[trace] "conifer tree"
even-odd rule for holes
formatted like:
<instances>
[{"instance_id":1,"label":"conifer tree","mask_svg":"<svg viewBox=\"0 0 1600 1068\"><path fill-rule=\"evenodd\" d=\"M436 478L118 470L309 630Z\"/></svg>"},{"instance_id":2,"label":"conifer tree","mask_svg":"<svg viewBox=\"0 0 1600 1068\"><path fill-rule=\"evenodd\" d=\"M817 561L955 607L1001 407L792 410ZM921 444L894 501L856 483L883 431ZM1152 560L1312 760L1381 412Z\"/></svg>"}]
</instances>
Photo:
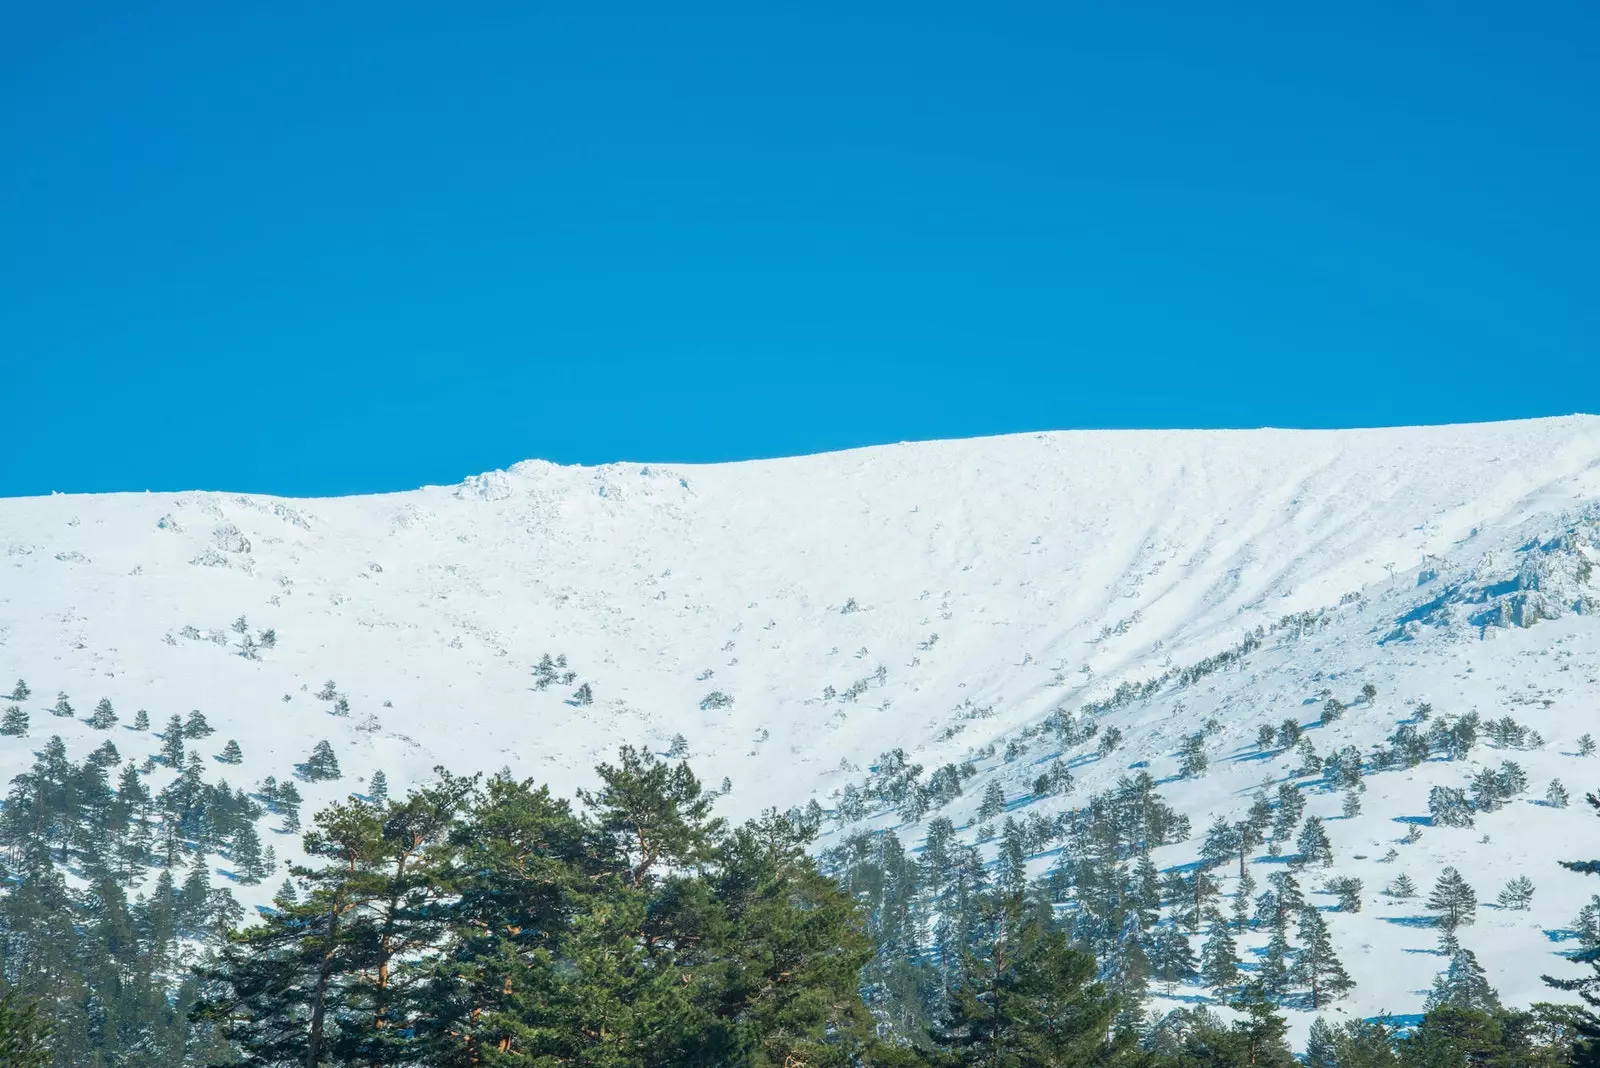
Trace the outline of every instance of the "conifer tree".
<instances>
[{"instance_id":1,"label":"conifer tree","mask_svg":"<svg viewBox=\"0 0 1600 1068\"><path fill-rule=\"evenodd\" d=\"M342 774L336 757L329 742L324 740L317 743L305 762L298 766L302 778L309 782L337 780Z\"/></svg>"},{"instance_id":2,"label":"conifer tree","mask_svg":"<svg viewBox=\"0 0 1600 1068\"><path fill-rule=\"evenodd\" d=\"M75 711L68 698L68 695L64 692L59 692L56 704L51 710L53 715L59 718L65 718L73 716Z\"/></svg>"},{"instance_id":3,"label":"conifer tree","mask_svg":"<svg viewBox=\"0 0 1600 1068\"><path fill-rule=\"evenodd\" d=\"M181 727L183 736L190 739L204 738L215 732L200 710L196 709L191 712Z\"/></svg>"},{"instance_id":4,"label":"conifer tree","mask_svg":"<svg viewBox=\"0 0 1600 1068\"><path fill-rule=\"evenodd\" d=\"M140 709L136 711L133 726L136 731L144 732L149 730L150 723L149 718L148 711L144 709Z\"/></svg>"},{"instance_id":5,"label":"conifer tree","mask_svg":"<svg viewBox=\"0 0 1600 1068\"><path fill-rule=\"evenodd\" d=\"M1292 950L1284 930L1275 928L1263 955L1254 979L1266 996L1275 1000L1280 1000L1288 995L1292 989L1291 958Z\"/></svg>"},{"instance_id":6,"label":"conifer tree","mask_svg":"<svg viewBox=\"0 0 1600 1068\"><path fill-rule=\"evenodd\" d=\"M114 726L118 719L111 702L108 698L101 698L90 718L90 727L101 730L107 730Z\"/></svg>"},{"instance_id":7,"label":"conifer tree","mask_svg":"<svg viewBox=\"0 0 1600 1068\"><path fill-rule=\"evenodd\" d=\"M1206 986L1219 994L1226 994L1238 985L1240 973L1237 946L1224 925L1215 923L1212 927L1201 953L1200 977Z\"/></svg>"},{"instance_id":8,"label":"conifer tree","mask_svg":"<svg viewBox=\"0 0 1600 1068\"><path fill-rule=\"evenodd\" d=\"M1581 756L1588 756L1593 754L1596 748L1596 744L1592 734L1585 733L1578 738L1578 754ZM14 694L12 699L19 699Z\"/></svg>"},{"instance_id":9,"label":"conifer tree","mask_svg":"<svg viewBox=\"0 0 1600 1068\"><path fill-rule=\"evenodd\" d=\"M1569 793L1559 779L1552 779L1548 785L1544 804L1554 808L1566 808L1570 802Z\"/></svg>"},{"instance_id":10,"label":"conifer tree","mask_svg":"<svg viewBox=\"0 0 1600 1068\"><path fill-rule=\"evenodd\" d=\"M388 800L388 789L387 778L381 768L373 771L369 779L368 796L370 803L381 806L386 804Z\"/></svg>"},{"instance_id":11,"label":"conifer tree","mask_svg":"<svg viewBox=\"0 0 1600 1068\"><path fill-rule=\"evenodd\" d=\"M19 737L26 736L29 726L29 714L18 705L14 704L7 707L0 721L0 735Z\"/></svg>"},{"instance_id":12,"label":"conifer tree","mask_svg":"<svg viewBox=\"0 0 1600 1068\"><path fill-rule=\"evenodd\" d=\"M977 822L986 822L1001 814L1005 808L1006 801L1003 789L998 780L991 780L986 786L977 813Z\"/></svg>"},{"instance_id":13,"label":"conifer tree","mask_svg":"<svg viewBox=\"0 0 1600 1068\"><path fill-rule=\"evenodd\" d=\"M244 822L234 836L231 852L239 881L245 885L255 885L265 877L267 871L259 839L252 823Z\"/></svg>"},{"instance_id":14,"label":"conifer tree","mask_svg":"<svg viewBox=\"0 0 1600 1068\"><path fill-rule=\"evenodd\" d=\"M1177 984L1194 977L1197 972L1197 965L1189 937L1174 925L1156 929L1148 951L1152 978L1166 985L1169 991Z\"/></svg>"},{"instance_id":15,"label":"conifer tree","mask_svg":"<svg viewBox=\"0 0 1600 1068\"><path fill-rule=\"evenodd\" d=\"M1342 996L1355 986L1337 957L1332 945L1331 936L1319 910L1307 907L1301 914L1297 933L1301 945L1294 964L1293 975L1300 984L1309 988L1312 1011L1316 1011L1328 1002Z\"/></svg>"},{"instance_id":16,"label":"conifer tree","mask_svg":"<svg viewBox=\"0 0 1600 1068\"><path fill-rule=\"evenodd\" d=\"M1525 875L1519 875L1508 881L1497 897L1497 902L1502 909L1513 911L1524 911L1529 909L1534 892L1534 883Z\"/></svg>"},{"instance_id":17,"label":"conifer tree","mask_svg":"<svg viewBox=\"0 0 1600 1068\"><path fill-rule=\"evenodd\" d=\"M1447 968L1438 975L1424 1004L1424 1009L1430 1011L1443 1006L1492 1013L1501 1008L1497 993L1488 983L1484 970L1470 949L1458 948L1454 953Z\"/></svg>"},{"instance_id":18,"label":"conifer tree","mask_svg":"<svg viewBox=\"0 0 1600 1068\"><path fill-rule=\"evenodd\" d=\"M220 761L225 764L236 765L242 763L242 751L236 740L230 739L225 745L219 757Z\"/></svg>"},{"instance_id":19,"label":"conifer tree","mask_svg":"<svg viewBox=\"0 0 1600 1068\"><path fill-rule=\"evenodd\" d=\"M1321 819L1315 816L1308 816L1296 841L1296 848L1301 864L1320 863L1324 866L1331 866L1333 859L1331 846Z\"/></svg>"},{"instance_id":20,"label":"conifer tree","mask_svg":"<svg viewBox=\"0 0 1600 1068\"><path fill-rule=\"evenodd\" d=\"M1399 900L1405 900L1414 897L1416 893L1415 885L1408 875L1401 873L1385 888L1384 893Z\"/></svg>"},{"instance_id":21,"label":"conifer tree","mask_svg":"<svg viewBox=\"0 0 1600 1068\"><path fill-rule=\"evenodd\" d=\"M182 768L184 761L184 737L181 717L175 713L170 719L163 735L162 757L167 766L173 768Z\"/></svg>"},{"instance_id":22,"label":"conifer tree","mask_svg":"<svg viewBox=\"0 0 1600 1068\"><path fill-rule=\"evenodd\" d=\"M1470 926L1475 922L1477 902L1476 894L1454 867L1447 866L1442 871L1426 903L1427 908L1438 913L1437 924L1451 933L1461 926Z\"/></svg>"},{"instance_id":23,"label":"conifer tree","mask_svg":"<svg viewBox=\"0 0 1600 1068\"><path fill-rule=\"evenodd\" d=\"M25 680L19 678L16 683L9 697L10 700L18 703L28 700L31 696L31 690Z\"/></svg>"}]
</instances>

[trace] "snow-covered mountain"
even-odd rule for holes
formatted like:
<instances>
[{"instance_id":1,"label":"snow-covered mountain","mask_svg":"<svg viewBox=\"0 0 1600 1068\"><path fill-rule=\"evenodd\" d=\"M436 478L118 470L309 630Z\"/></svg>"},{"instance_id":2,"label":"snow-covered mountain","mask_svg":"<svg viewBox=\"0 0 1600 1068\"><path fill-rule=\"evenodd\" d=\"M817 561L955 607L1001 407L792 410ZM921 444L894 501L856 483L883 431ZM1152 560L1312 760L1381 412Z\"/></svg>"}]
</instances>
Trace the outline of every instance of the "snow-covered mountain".
<instances>
[{"instance_id":1,"label":"snow-covered mountain","mask_svg":"<svg viewBox=\"0 0 1600 1068\"><path fill-rule=\"evenodd\" d=\"M1307 730L1319 752L1381 744L1425 701L1437 716L1511 717L1544 736L1544 746L1369 774L1359 816L1340 817L1341 795L1307 785L1308 811L1327 817L1339 872L1364 880L1363 911L1330 917L1335 940L1358 986L1340 1012L1415 1012L1440 961L1417 902L1390 901L1376 891L1403 870L1425 891L1443 865L1455 864L1487 903L1509 876L1527 873L1537 886L1531 911L1484 910L1463 936L1508 1002L1546 997L1538 974L1562 969L1563 931L1594 889L1554 860L1592 852L1597 826L1580 804L1564 810L1535 803L1556 777L1577 797L1595 787L1600 758L1576 756L1577 739L1600 721L1600 417L1576 417L1482 425L1326 432L1066 432L892 446L793 459L708 466L621 463L586 469L531 461L445 487L366 497L296 500L211 491L0 500L0 693L18 676L32 686L30 736L0 738L0 774L22 771L44 737L59 732L76 759L109 737L86 721L103 696L121 717L109 735L126 758L157 751L160 739L130 728L137 708L158 728L173 714L201 708L217 731L202 747L239 741L243 765L213 767L239 785L289 773L319 739L331 741L345 779L305 786L308 811L353 789L380 767L398 789L440 764L459 771L511 768L568 792L623 741L665 751L679 734L703 779L731 778L727 815L834 799L885 751L898 747L927 769L971 759L978 773L944 810L966 834L985 785L1000 780L1016 815L1059 813L1141 766L1194 822L1195 837L1158 853L1162 866L1190 862L1212 814L1241 817L1261 783L1289 780L1297 755L1258 750L1257 728L1293 717L1312 725L1329 694L1350 706L1341 720ZM1525 796L1463 828L1431 827L1402 845L1434 785L1463 787L1475 766L1517 759L1532 783ZM1098 703L1095 721L1128 739L1109 759L1063 748L1040 725ZM1176 780L1178 745L1211 718L1206 775ZM1075 765L1072 792L1034 800L1028 784L1058 755ZM544 654L566 658L553 684L539 689L533 668ZM67 694L76 716L51 717L58 692ZM1138 698L1105 703L1124 684L1140 685ZM330 679L349 708L316 696ZM865 825L896 826L900 817L880 812ZM896 827L909 846L922 837L917 826Z\"/></svg>"}]
</instances>

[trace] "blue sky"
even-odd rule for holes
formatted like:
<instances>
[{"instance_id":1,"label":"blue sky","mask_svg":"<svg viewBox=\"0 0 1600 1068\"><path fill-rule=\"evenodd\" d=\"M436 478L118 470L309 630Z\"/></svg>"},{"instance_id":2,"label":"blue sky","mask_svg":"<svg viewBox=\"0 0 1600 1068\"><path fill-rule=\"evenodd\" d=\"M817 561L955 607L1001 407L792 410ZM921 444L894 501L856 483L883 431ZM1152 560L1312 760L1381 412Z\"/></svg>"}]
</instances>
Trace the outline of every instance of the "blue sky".
<instances>
[{"instance_id":1,"label":"blue sky","mask_svg":"<svg viewBox=\"0 0 1600 1068\"><path fill-rule=\"evenodd\" d=\"M0 494L203 487L304 495L402 489L539 456L564 462L725 460L911 439L1066 427L1341 426L1508 418L1600 409L1599 7L1591 3L1501 4L870 4L187 4L153 4L11 4L0 23Z\"/></svg>"}]
</instances>

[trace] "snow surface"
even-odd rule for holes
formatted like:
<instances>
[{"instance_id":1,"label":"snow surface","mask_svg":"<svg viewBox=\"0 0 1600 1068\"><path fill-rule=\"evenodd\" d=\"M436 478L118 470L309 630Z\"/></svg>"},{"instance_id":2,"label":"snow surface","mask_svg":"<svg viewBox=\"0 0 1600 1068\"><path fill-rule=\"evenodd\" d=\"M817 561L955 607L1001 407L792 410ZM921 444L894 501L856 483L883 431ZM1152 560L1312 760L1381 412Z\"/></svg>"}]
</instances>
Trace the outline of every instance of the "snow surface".
<instances>
[{"instance_id":1,"label":"snow surface","mask_svg":"<svg viewBox=\"0 0 1600 1068\"><path fill-rule=\"evenodd\" d=\"M209 756L237 738L245 764L212 768L239 786L288 773L319 738L331 740L346 778L304 787L307 815L382 768L396 791L442 765L458 771L513 769L569 793L624 741L662 750L681 732L703 780L734 782L722 806L731 817L833 797L882 751L899 746L930 770L1113 691L1234 646L1244 634L1293 613L1328 609L1312 634L1274 633L1242 663L1108 714L1129 741L1111 760L1080 764L1074 792L1017 809L1055 813L1143 763L1160 780L1175 774L1178 741L1215 715L1209 775L1162 785L1163 796L1194 819L1195 839L1157 853L1161 866L1189 862L1213 813L1241 816L1258 784L1286 780L1297 758L1255 753L1256 727L1294 715L1313 723L1324 687L1347 702L1369 681L1379 697L1309 735L1322 753L1347 742L1369 750L1425 700L1441 715L1513 716L1548 739L1539 751L1495 753L1370 776L1360 817L1338 818L1340 796L1309 789L1309 812L1327 817L1340 872L1365 880L1363 912L1328 919L1357 988L1336 1013L1416 1012L1440 959L1418 903L1390 903L1376 891L1402 870L1425 892L1444 863L1458 866L1487 903L1509 876L1527 872L1539 888L1528 913L1485 908L1463 935L1509 1003L1549 998L1539 973L1563 971L1564 928L1598 885L1557 868L1555 860L1593 854L1597 825L1581 801L1600 760L1574 755L1577 735L1600 730L1600 567L1587 574L1580 560L1600 561L1600 417L1575 417L1494 424L1348 431L1061 432L891 446L791 459L707 466L620 463L586 469L531 461L442 488L308 501L208 491L0 499L0 694L20 675L33 687L31 736L0 739L0 774L20 772L52 732L80 759L107 737L85 722L101 696L123 717L110 735L126 758L143 759L160 741L129 726L141 707L158 731L172 713L202 709L218 733L198 744ZM1426 810L1430 785L1463 786L1473 766L1517 758L1532 781L1528 795L1466 829L1428 828L1390 864L1379 859ZM1015 799L1054 753L1040 740L1017 761L989 758L946 814L967 826L986 780L998 776ZM577 680L536 692L530 669L543 653L565 654ZM239 656L232 620L278 634L258 661ZM1559 776L1575 799L1566 811L1532 803ZM342 718L314 694L331 678L352 709ZM58 690L70 695L77 719L49 716ZM233 892L247 903L268 897L277 879ZM733 697L731 707L701 707L713 691ZM268 835L284 858L295 851L290 836ZM1258 884L1277 862L1258 853ZM594 704L569 700L586 681Z\"/></svg>"}]
</instances>

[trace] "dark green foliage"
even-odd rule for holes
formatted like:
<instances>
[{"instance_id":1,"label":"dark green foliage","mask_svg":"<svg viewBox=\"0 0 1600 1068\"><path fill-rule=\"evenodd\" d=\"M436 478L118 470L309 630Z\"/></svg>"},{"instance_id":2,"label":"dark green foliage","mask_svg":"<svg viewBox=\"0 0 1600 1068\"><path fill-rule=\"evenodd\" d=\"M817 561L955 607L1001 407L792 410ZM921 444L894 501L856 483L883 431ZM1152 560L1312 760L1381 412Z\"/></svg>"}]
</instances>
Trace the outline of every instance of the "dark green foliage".
<instances>
[{"instance_id":1,"label":"dark green foliage","mask_svg":"<svg viewBox=\"0 0 1600 1068\"><path fill-rule=\"evenodd\" d=\"M1427 908L1438 913L1437 922L1440 927L1453 932L1458 926L1470 926L1476 921L1477 895L1454 867L1447 866L1442 871L1426 903Z\"/></svg>"},{"instance_id":2,"label":"dark green foliage","mask_svg":"<svg viewBox=\"0 0 1600 1068\"><path fill-rule=\"evenodd\" d=\"M218 758L222 763L235 765L242 762L242 751L237 741L229 739Z\"/></svg>"},{"instance_id":3,"label":"dark green foliage","mask_svg":"<svg viewBox=\"0 0 1600 1068\"><path fill-rule=\"evenodd\" d=\"M118 717L109 698L101 698L90 718L90 727L101 730L108 730L117 723Z\"/></svg>"},{"instance_id":4,"label":"dark green foliage","mask_svg":"<svg viewBox=\"0 0 1600 1068\"><path fill-rule=\"evenodd\" d=\"M325 740L316 743L306 761L296 766L296 773L304 780L310 782L338 780L342 774L336 757L329 742Z\"/></svg>"},{"instance_id":5,"label":"dark green foliage","mask_svg":"<svg viewBox=\"0 0 1600 1068\"><path fill-rule=\"evenodd\" d=\"M8 699L15 702L22 702L28 700L31 696L31 690L25 680L19 678Z\"/></svg>"},{"instance_id":6,"label":"dark green foliage","mask_svg":"<svg viewBox=\"0 0 1600 1068\"><path fill-rule=\"evenodd\" d=\"M7 707L0 721L0 735L19 737L26 736L29 726L29 714L18 705L13 704Z\"/></svg>"},{"instance_id":7,"label":"dark green foliage","mask_svg":"<svg viewBox=\"0 0 1600 1068\"><path fill-rule=\"evenodd\" d=\"M149 730L150 723L148 711L144 709L140 709L136 711L133 726L134 730L142 732Z\"/></svg>"},{"instance_id":8,"label":"dark green foliage","mask_svg":"<svg viewBox=\"0 0 1600 1068\"><path fill-rule=\"evenodd\" d=\"M13 989L5 989L0 995L0 1063L9 1068L47 1068L52 1060L47 1027L39 1018L36 1004L26 1000Z\"/></svg>"},{"instance_id":9,"label":"dark green foliage","mask_svg":"<svg viewBox=\"0 0 1600 1068\"><path fill-rule=\"evenodd\" d=\"M207 737L214 732L214 728L210 727L203 713L196 709L192 711L183 723L182 733L185 738L194 739Z\"/></svg>"}]
</instances>

